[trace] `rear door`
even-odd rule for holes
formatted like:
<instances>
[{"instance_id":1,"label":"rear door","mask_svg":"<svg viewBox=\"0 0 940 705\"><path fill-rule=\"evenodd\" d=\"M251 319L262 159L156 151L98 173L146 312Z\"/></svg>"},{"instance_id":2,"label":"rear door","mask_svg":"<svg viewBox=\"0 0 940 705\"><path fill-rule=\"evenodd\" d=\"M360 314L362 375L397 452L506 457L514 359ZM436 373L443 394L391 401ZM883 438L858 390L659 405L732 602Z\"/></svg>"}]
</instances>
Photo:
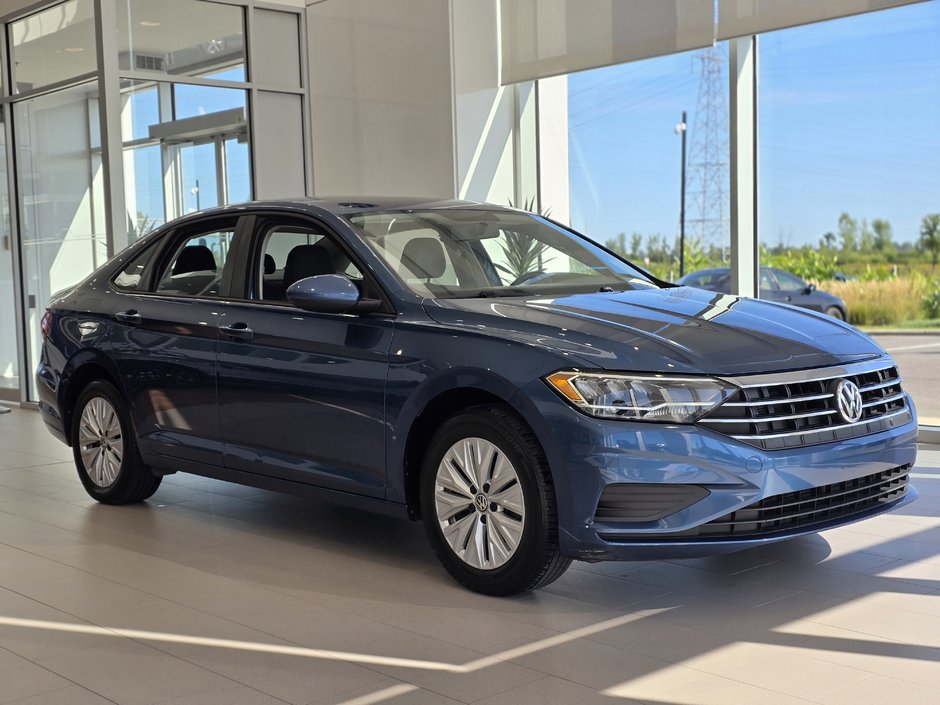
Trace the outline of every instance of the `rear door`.
<instances>
[{"instance_id":1,"label":"rear door","mask_svg":"<svg viewBox=\"0 0 940 705\"><path fill-rule=\"evenodd\" d=\"M147 269L147 283L119 296L111 340L112 354L127 392L143 453L151 459L176 459L222 466L222 443L216 393L216 358L218 350L218 327L222 312L222 300L230 284L234 258L230 256L246 221L229 215L189 224L173 232ZM120 287L120 274L113 284Z\"/></svg>"},{"instance_id":2,"label":"rear door","mask_svg":"<svg viewBox=\"0 0 940 705\"><path fill-rule=\"evenodd\" d=\"M234 298L224 305L220 340L218 386L226 465L235 470L266 475L381 498L386 486L384 411L385 387L394 322L390 310L364 316L310 313L288 304L284 293L291 283L308 276L330 273L344 273L374 297L375 286L334 233L315 220L279 216L258 220L246 269L242 299Z\"/></svg>"}]
</instances>

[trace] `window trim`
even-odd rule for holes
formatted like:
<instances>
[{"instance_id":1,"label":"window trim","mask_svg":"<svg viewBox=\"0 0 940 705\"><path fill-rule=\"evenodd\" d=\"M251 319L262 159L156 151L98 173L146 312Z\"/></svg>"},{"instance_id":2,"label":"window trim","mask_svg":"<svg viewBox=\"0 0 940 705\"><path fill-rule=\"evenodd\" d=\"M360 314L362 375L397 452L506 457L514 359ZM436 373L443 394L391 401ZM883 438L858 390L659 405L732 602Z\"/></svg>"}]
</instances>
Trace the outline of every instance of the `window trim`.
<instances>
[{"instance_id":1,"label":"window trim","mask_svg":"<svg viewBox=\"0 0 940 705\"><path fill-rule=\"evenodd\" d=\"M246 268L241 279L246 284L240 292L236 292L234 283L228 299L233 302L290 310L294 312L302 311L306 314L327 316L331 318L339 316L375 317L396 316L397 312L390 297L376 277L372 275L360 256L351 248L344 237L323 220L311 214L260 210L253 215L254 222L250 234L246 239L247 257L241 257ZM265 239L268 232L279 225L285 225L295 227L312 227L322 231L323 236L330 239L362 273L363 281L382 303L380 308L367 314L349 313L337 314L313 314L284 301L272 301L257 297L256 289L258 285L255 275L248 276L250 272L260 271L261 261Z\"/></svg>"},{"instance_id":2,"label":"window trim","mask_svg":"<svg viewBox=\"0 0 940 705\"><path fill-rule=\"evenodd\" d=\"M162 298L201 301L222 301L228 299L235 263L234 258L238 251L238 242L244 230L243 225L246 216L235 214L212 214L211 216L177 226L164 238L163 249L151 263L147 290L134 293ZM159 283L159 275L164 272L182 242L200 232L213 232L229 228L233 229L233 244L223 268L218 296L189 295L162 292L155 290ZM232 266L227 272L225 266L231 260Z\"/></svg>"}]
</instances>

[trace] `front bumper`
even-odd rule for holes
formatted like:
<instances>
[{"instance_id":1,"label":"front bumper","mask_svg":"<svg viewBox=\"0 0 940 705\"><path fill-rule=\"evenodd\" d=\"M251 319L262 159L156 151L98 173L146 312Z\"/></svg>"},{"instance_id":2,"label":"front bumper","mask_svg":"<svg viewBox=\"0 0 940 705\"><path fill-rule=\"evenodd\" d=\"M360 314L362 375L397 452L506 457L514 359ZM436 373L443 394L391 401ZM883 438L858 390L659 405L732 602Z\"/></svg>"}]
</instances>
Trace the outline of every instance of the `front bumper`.
<instances>
[{"instance_id":1,"label":"front bumper","mask_svg":"<svg viewBox=\"0 0 940 705\"><path fill-rule=\"evenodd\" d=\"M713 555L786 539L857 521L904 505L917 498L917 490L908 484L906 492L880 504L849 515L761 535L741 538L704 536L676 537L768 498L845 482L914 464L916 456L917 422L910 398L911 422L882 432L831 443L776 451L763 451L719 433L698 426L628 422L596 419L575 411L540 383L525 389L541 413L548 429L543 443L553 473L558 503L561 547L564 554L582 560L628 560ZM650 485L693 485L706 488L709 494L691 505L652 521L610 522L596 519L598 503L606 486L619 483Z\"/></svg>"}]
</instances>

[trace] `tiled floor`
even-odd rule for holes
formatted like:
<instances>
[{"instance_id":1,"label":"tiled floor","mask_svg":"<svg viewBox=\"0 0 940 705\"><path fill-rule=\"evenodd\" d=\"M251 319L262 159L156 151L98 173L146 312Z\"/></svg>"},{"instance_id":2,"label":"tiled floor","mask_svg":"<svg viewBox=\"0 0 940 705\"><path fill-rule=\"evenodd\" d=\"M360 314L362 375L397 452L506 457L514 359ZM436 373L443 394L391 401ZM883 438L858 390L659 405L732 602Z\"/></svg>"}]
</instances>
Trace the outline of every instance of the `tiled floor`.
<instances>
[{"instance_id":1,"label":"tiled floor","mask_svg":"<svg viewBox=\"0 0 940 705\"><path fill-rule=\"evenodd\" d=\"M419 525L189 476L170 476L148 504L128 507L103 507L90 500L79 485L67 450L45 431L36 412L18 410L0 417L0 703L81 705L166 703L176 705L438 703L534 704L641 703L679 705L868 704L940 704L940 450L922 450L915 478L923 497L904 511L812 537L716 559L677 562L576 565L559 581L541 592L514 599L492 599L466 592L451 582L432 556Z\"/></svg>"}]
</instances>

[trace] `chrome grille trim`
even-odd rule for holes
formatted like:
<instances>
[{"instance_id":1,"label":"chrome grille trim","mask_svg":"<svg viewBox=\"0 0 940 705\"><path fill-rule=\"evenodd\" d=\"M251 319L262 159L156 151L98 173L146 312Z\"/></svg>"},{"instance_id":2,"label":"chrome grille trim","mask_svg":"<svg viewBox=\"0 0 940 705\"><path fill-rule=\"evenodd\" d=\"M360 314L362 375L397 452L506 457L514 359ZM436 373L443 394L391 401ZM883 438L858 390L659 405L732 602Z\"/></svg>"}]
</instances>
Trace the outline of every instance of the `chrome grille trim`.
<instances>
[{"instance_id":1,"label":"chrome grille trim","mask_svg":"<svg viewBox=\"0 0 940 705\"><path fill-rule=\"evenodd\" d=\"M743 407L766 406L782 403L779 399L777 400L768 400L749 402L728 402L722 405L725 407ZM825 394L813 395L798 397L793 397L787 400L790 403L796 403L831 398L834 396L831 392Z\"/></svg>"},{"instance_id":2,"label":"chrome grille trim","mask_svg":"<svg viewBox=\"0 0 940 705\"><path fill-rule=\"evenodd\" d=\"M797 370L788 372L754 375L724 376L720 378L742 388L748 388L783 385L792 383L809 382L881 371L896 366L893 361L882 358L846 365L804 370Z\"/></svg>"},{"instance_id":3,"label":"chrome grille trim","mask_svg":"<svg viewBox=\"0 0 940 705\"><path fill-rule=\"evenodd\" d=\"M790 437L810 434L815 432L824 431L831 431L864 426L872 421L892 418L904 414L909 414L909 410L905 408L888 414L876 417L875 419L865 420L850 424L846 424L824 427L820 429L799 431L776 434L752 435L733 435L730 437L740 440L763 439L769 439Z\"/></svg>"},{"instance_id":4,"label":"chrome grille trim","mask_svg":"<svg viewBox=\"0 0 940 705\"><path fill-rule=\"evenodd\" d=\"M787 416L775 416L766 418L767 421L776 421L791 420L801 418L809 418L819 416L835 414L837 410L824 410L826 411L813 412L801 414L795 414ZM735 423L740 424L749 422L741 419L723 419L718 418L714 419L707 419L708 423ZM751 421L757 421L764 422L764 419L751 419Z\"/></svg>"},{"instance_id":5,"label":"chrome grille trim","mask_svg":"<svg viewBox=\"0 0 940 705\"><path fill-rule=\"evenodd\" d=\"M889 359L882 358L848 365L794 372L723 378L739 388L727 401L696 421L700 426L766 450L775 450L837 441L878 432L899 426L913 418L896 365ZM835 397L835 385L841 380L850 380L858 385L862 398L862 419L849 423L839 413Z\"/></svg>"},{"instance_id":6,"label":"chrome grille trim","mask_svg":"<svg viewBox=\"0 0 940 705\"><path fill-rule=\"evenodd\" d=\"M862 403L863 408L867 408L900 400L904 398L904 393L900 392L890 396ZM865 391L864 389L859 391Z\"/></svg>"}]
</instances>

